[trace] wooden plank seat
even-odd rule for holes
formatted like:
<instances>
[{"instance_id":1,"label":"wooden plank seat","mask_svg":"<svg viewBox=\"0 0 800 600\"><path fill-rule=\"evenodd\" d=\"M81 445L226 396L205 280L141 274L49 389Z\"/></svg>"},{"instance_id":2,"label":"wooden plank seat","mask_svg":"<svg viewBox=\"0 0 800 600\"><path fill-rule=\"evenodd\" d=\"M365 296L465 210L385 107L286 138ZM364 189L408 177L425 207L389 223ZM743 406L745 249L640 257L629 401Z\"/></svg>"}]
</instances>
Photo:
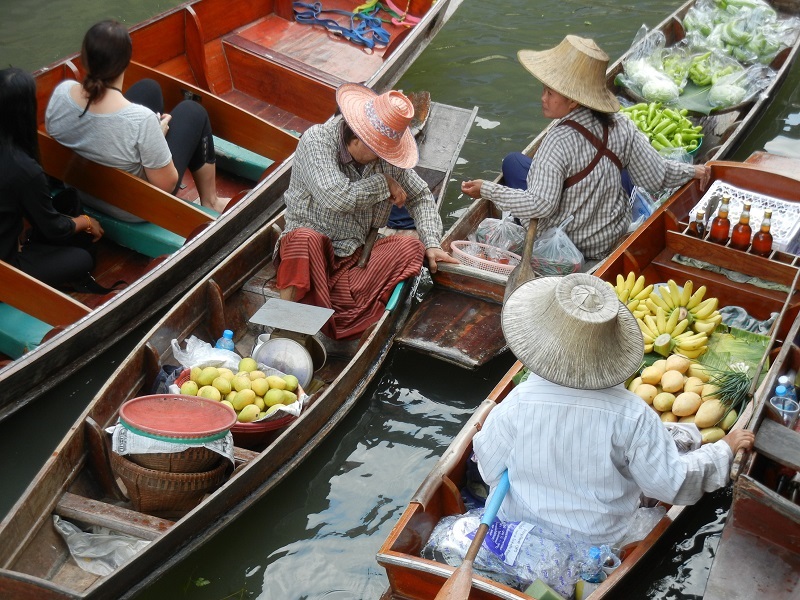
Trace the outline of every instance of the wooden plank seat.
<instances>
[{"instance_id":1,"label":"wooden plank seat","mask_svg":"<svg viewBox=\"0 0 800 600\"><path fill-rule=\"evenodd\" d=\"M66 491L59 500L54 512L62 518L86 525L95 525L109 528L114 531L147 540L155 540L165 533L175 522L156 517L111 504L80 496Z\"/></svg>"},{"instance_id":2,"label":"wooden plank seat","mask_svg":"<svg viewBox=\"0 0 800 600\"><path fill-rule=\"evenodd\" d=\"M800 433L786 427L781 423L765 418L762 422L757 433L755 441L755 449L763 455L795 471L800 470Z\"/></svg>"}]
</instances>

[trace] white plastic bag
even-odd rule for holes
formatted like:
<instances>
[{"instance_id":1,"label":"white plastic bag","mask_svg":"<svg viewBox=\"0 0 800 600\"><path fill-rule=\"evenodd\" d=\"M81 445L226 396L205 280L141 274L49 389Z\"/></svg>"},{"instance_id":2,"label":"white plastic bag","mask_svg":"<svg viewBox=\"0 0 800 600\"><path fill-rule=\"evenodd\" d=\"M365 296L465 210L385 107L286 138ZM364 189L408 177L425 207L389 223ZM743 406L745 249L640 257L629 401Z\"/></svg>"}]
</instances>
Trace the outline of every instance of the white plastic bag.
<instances>
[{"instance_id":1,"label":"white plastic bag","mask_svg":"<svg viewBox=\"0 0 800 600\"><path fill-rule=\"evenodd\" d=\"M199 365L221 367L225 367L237 372L239 363L242 359L237 353L223 349L215 348L210 344L201 340L194 336L192 336L186 340L186 350L181 348L179 342L174 338L171 343L174 357L183 367L189 368Z\"/></svg>"},{"instance_id":2,"label":"white plastic bag","mask_svg":"<svg viewBox=\"0 0 800 600\"><path fill-rule=\"evenodd\" d=\"M523 249L526 232L525 228L514 222L513 217L509 216L502 219L487 218L482 221L478 226L475 233L475 241L506 250L517 254L521 254Z\"/></svg>"},{"instance_id":3,"label":"white plastic bag","mask_svg":"<svg viewBox=\"0 0 800 600\"><path fill-rule=\"evenodd\" d=\"M135 538L127 535L115 533L104 527L93 526L92 532L84 532L72 523L63 520L56 514L53 518L55 528L64 538L68 546L70 553L80 568L96 575L105 576L110 574L118 567L127 561L151 542Z\"/></svg>"},{"instance_id":4,"label":"white plastic bag","mask_svg":"<svg viewBox=\"0 0 800 600\"><path fill-rule=\"evenodd\" d=\"M546 276L558 276L578 272L582 269L584 262L584 257L570 239L565 230L566 226L573 220L574 216L570 216L559 225L549 229L536 239L532 249L531 264L536 273Z\"/></svg>"},{"instance_id":5,"label":"white plastic bag","mask_svg":"<svg viewBox=\"0 0 800 600\"><path fill-rule=\"evenodd\" d=\"M700 447L702 443L702 436L697 426L693 423L680 423L666 422L665 426L673 438L677 447L679 454L684 454Z\"/></svg>"}]
</instances>

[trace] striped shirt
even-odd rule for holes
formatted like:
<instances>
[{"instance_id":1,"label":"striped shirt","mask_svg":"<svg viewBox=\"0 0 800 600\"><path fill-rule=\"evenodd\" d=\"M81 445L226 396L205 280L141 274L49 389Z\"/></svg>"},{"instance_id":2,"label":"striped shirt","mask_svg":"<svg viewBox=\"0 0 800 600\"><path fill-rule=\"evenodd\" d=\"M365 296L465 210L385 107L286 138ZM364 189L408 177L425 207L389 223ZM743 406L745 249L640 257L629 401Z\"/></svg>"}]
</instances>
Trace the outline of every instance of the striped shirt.
<instances>
[{"instance_id":1,"label":"striped shirt","mask_svg":"<svg viewBox=\"0 0 800 600\"><path fill-rule=\"evenodd\" d=\"M725 441L705 445L690 453L679 455L673 440L654 410L621 385L601 390L578 390L551 383L531 373L528 380L519 385L489 414L483 427L474 437L474 448L481 474L492 487L497 483L504 469L508 469L511 488L501 507L500 516L503 520L528 522L559 534L568 534L577 540L595 544L620 542L639 503L640 494L673 504L693 504L706 492L720 488L727 483L733 454Z\"/></svg>"},{"instance_id":2,"label":"striped shirt","mask_svg":"<svg viewBox=\"0 0 800 600\"><path fill-rule=\"evenodd\" d=\"M392 207L384 173L397 181L407 193L406 207L414 220L421 240L426 248L440 247L442 224L433 196L424 180L412 169L399 169L380 159L364 165L360 173L346 149L340 146L342 119L334 119L323 124L311 126L301 137L296 152L289 185L283 197L286 207L286 225L284 233L302 227L310 228L332 239L335 255L340 257L349 256L359 247L363 245L371 227L385 227Z\"/></svg>"},{"instance_id":3,"label":"striped shirt","mask_svg":"<svg viewBox=\"0 0 800 600\"><path fill-rule=\"evenodd\" d=\"M587 260L605 258L628 228L631 213L627 197L622 187L619 169L606 157L579 183L562 191L564 180L587 167L596 154L596 148L577 131L567 126L556 126L546 135L535 155L527 177L527 190L518 190L490 182L482 183L481 195L523 221L539 217L538 232L558 225L571 214L576 218L565 228L569 236ZM692 165L664 159L652 146L631 120L620 114L614 114L615 125L609 129L608 147L620 160L629 173L634 184L651 191L678 186L691 179L694 173ZM564 118L576 121L602 140L602 126L589 109L580 106Z\"/></svg>"}]
</instances>

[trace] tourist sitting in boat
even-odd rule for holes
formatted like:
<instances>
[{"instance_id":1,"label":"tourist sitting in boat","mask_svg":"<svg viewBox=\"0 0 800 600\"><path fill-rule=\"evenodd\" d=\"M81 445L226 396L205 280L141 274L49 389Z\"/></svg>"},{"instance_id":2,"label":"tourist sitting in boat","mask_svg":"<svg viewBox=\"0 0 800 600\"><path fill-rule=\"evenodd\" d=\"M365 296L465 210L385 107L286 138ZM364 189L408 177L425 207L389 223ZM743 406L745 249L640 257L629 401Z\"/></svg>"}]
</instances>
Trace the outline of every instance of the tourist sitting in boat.
<instances>
[{"instance_id":1,"label":"tourist sitting in boat","mask_svg":"<svg viewBox=\"0 0 800 600\"><path fill-rule=\"evenodd\" d=\"M75 194L64 193L52 199L45 173L39 163L37 124L36 86L33 77L21 69L7 68L0 71L0 259L33 277L53 286L75 284L89 278L94 265L92 246L103 234L103 229L95 219L80 213L80 205ZM26 230L25 219L31 227Z\"/></svg>"},{"instance_id":2,"label":"tourist sitting in boat","mask_svg":"<svg viewBox=\"0 0 800 600\"><path fill-rule=\"evenodd\" d=\"M129 172L172 194L177 193L186 168L192 172L202 206L221 212L226 201L217 197L214 146L210 122L206 111L199 103L186 100L178 104L170 114L165 114L161 89L155 81L146 79L138 81L122 94L123 80L132 55L132 41L125 26L113 20L106 20L93 25L84 36L81 57L86 73L82 83L70 80L60 83L53 92L47 108L45 122L48 133L62 144L93 161ZM85 202L119 219L137 222L141 219L97 199L85 198Z\"/></svg>"},{"instance_id":3,"label":"tourist sitting in boat","mask_svg":"<svg viewBox=\"0 0 800 600\"><path fill-rule=\"evenodd\" d=\"M505 521L525 521L553 533L554 539L566 537L593 545L615 545L623 538L643 496L672 504L688 505L697 502L704 493L726 486L734 454L740 449L752 447L754 433L741 429L730 432L721 440L680 455L673 438L651 407L620 384L637 372L643 362L643 339L634 317L604 280L579 272L563 277L538 278L522 285L510 296L502 310L502 327L511 350L530 371L528 379L517 386L489 415L474 439L474 449L481 477L493 488L507 469L511 486L498 515Z\"/></svg>"},{"instance_id":4,"label":"tourist sitting in boat","mask_svg":"<svg viewBox=\"0 0 800 600\"><path fill-rule=\"evenodd\" d=\"M532 159L520 153L510 154L503 161L504 185L482 180L462 182L462 192L474 198L483 197L520 220L539 219L538 230L542 232L561 223L571 215L575 217L565 231L587 261L602 259L613 249L630 224L631 214L628 197L622 185L622 171L626 171L634 185L653 191L680 186L692 178L700 179L703 190L710 176L710 168L666 159L658 153L630 119L618 114L619 102L606 85L607 56L592 40L568 35L557 47L544 51L520 50L519 61L544 85L541 99L544 117L560 120L545 137Z\"/></svg>"},{"instance_id":5,"label":"tourist sitting in boat","mask_svg":"<svg viewBox=\"0 0 800 600\"><path fill-rule=\"evenodd\" d=\"M414 114L410 100L400 92L392 91L379 95L360 84L343 84L337 91L337 102L343 116L309 128L300 139L296 152L289 186L284 195L286 225L276 246L277 284L281 298L334 309L335 313L321 331L335 340L355 339L380 318L391 293L397 283L418 273L426 257L430 269L435 272L438 262L458 262L440 248L442 225L433 196L425 182L413 169L418 161L418 148L408 127ZM364 268L357 266L370 231L386 225L392 206L405 206L416 224L419 238L393 235L376 240Z\"/></svg>"}]
</instances>

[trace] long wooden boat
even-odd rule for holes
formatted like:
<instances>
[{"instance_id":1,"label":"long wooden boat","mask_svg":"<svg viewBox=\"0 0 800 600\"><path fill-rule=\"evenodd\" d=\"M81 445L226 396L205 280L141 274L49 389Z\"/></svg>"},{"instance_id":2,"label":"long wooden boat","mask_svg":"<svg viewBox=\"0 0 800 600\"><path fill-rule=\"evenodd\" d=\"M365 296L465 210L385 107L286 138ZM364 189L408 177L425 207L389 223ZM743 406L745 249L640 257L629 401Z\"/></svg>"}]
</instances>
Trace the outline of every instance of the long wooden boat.
<instances>
[{"instance_id":1,"label":"long wooden boat","mask_svg":"<svg viewBox=\"0 0 800 600\"><path fill-rule=\"evenodd\" d=\"M447 264L433 275L435 286L398 336L397 343L473 370L507 349L498 321L507 276L470 266ZM694 160L698 163L727 158L752 128L785 79L800 50L800 36L792 46L783 50L771 64L777 75L769 86L751 102L737 110L693 119L703 127L704 140ZM477 198L445 233L442 246L449 252L454 241L467 239L485 218L499 218L501 214L491 201ZM684 38L683 19L696 0L690 0L652 29L663 32L668 47ZM614 82L630 54L630 49L609 67L607 74L607 87L616 95L624 97L624 91ZM782 16L800 16L800 0L769 1ZM552 124L535 138L523 152L532 157Z\"/></svg>"},{"instance_id":2,"label":"long wooden boat","mask_svg":"<svg viewBox=\"0 0 800 600\"><path fill-rule=\"evenodd\" d=\"M236 348L242 357L250 355L262 328L248 321L268 299L277 297L272 253L284 220L281 214L264 224L178 301L134 349L82 413L38 475L0 525L0 598L126 598L135 595L264 495L303 460L348 413L377 373L391 346L394 335L407 317L420 276L400 283L375 327L364 334L355 353L348 356L329 352L324 365L316 371L302 415L280 430L264 449L234 448L236 470L218 489L204 498L196 508L168 518L136 511L118 487L109 461L110 444L104 429L116 423L121 404L130 399L149 394L160 367L179 364L173 354L172 340L182 341L193 335L212 343L225 328L235 331ZM99 576L81 570L52 523L55 514L82 527L101 525L142 540L149 540L151 544L109 575ZM475 112L434 103L426 127L431 144L421 143L422 171L438 173L432 190L441 198Z\"/></svg>"},{"instance_id":3,"label":"long wooden boat","mask_svg":"<svg viewBox=\"0 0 800 600\"><path fill-rule=\"evenodd\" d=\"M651 283L673 279L680 285L690 279L697 285L707 285L709 295L720 298L721 305L739 305L756 319L766 319L774 312L780 312L787 301L787 293L763 289L747 283L736 283L717 273L674 262L672 258L677 254L702 260L725 268L790 286L800 265L800 257L774 251L769 259L738 251L687 235L689 212L702 196L696 184L690 182L657 211L644 227L633 233L597 271L596 275L611 283L632 271L643 276ZM445 516L463 513L465 509L460 490L466 484L466 462L472 451L472 439L490 413L513 389L513 378L523 367L518 361L479 406L416 492L377 554L377 561L386 569L390 587L382 600L432 600L455 567L419 557L420 552L436 523ZM745 189L795 202L800 201L797 182L798 162L760 154L754 156L751 163L712 162L712 177ZM691 512L691 507L665 506L666 514L648 535L628 551L621 564L590 596L594 600L613 597L627 576L636 576L636 566L644 564L655 545L668 530L680 525ZM475 574L469 599L474 600L527 598L521 592ZM800 309L800 297L793 293L777 334L777 340L792 340L796 334L788 332ZM774 381L784 362L776 361L755 396L756 413L770 391L769 382ZM761 523L760 535L769 535L773 539L783 535L777 519ZM751 413L745 410L733 427L743 427Z\"/></svg>"},{"instance_id":4,"label":"long wooden boat","mask_svg":"<svg viewBox=\"0 0 800 600\"><path fill-rule=\"evenodd\" d=\"M200 277L282 209L281 196L288 184L292 157L299 134L313 124L322 122L335 113L335 88L344 81L362 82L379 92L392 87L459 5L461 0L415 1L407 8L415 25L383 23L391 37L388 45L365 50L317 25L295 23L290 0L195 0L183 4L134 27L131 32L134 48L133 60L125 76L125 88L143 78L153 78L161 84L168 107L188 97L202 103L211 117L212 128L226 154L218 155L218 188L220 197L234 197L222 215L215 219L197 206L183 202L132 176L77 158L46 135L43 123L44 110L53 87L65 79L80 78L82 70L78 54L36 72L42 164L49 175L139 216L160 229L173 245L168 251L133 250L102 239L94 278L107 288L122 278L128 286L110 295L63 293L0 264L0 304L11 316L2 320L4 325L15 324L16 329L8 332L16 351L0 356L0 421L58 384L70 372L84 365L189 289ZM328 0L324 9L353 10L359 3L355 0ZM191 177L186 174L182 199L196 197ZM127 231L128 240L140 236ZM113 228L103 220L107 233Z\"/></svg>"},{"instance_id":5,"label":"long wooden boat","mask_svg":"<svg viewBox=\"0 0 800 600\"><path fill-rule=\"evenodd\" d=\"M747 427L756 433L755 450L740 464L735 464L733 499L714 558L703 597L712 600L722 599L733 600L743 598L756 589L762 597L778 600L797 597L800 578L800 507L797 502L800 490L792 479L800 468L800 433L784 426L767 402L761 402ZM764 385L766 390L774 390L781 375L794 377L800 368L800 317L795 322Z\"/></svg>"}]
</instances>

